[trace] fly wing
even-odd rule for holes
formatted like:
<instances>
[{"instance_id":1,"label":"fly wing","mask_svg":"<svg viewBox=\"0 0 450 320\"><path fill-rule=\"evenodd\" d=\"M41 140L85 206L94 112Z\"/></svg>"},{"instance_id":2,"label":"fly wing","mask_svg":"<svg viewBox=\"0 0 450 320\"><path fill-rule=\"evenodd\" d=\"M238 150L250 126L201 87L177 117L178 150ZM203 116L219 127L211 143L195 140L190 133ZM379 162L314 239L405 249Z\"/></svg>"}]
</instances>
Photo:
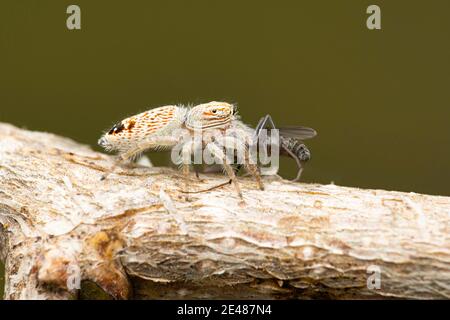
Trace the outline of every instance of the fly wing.
<instances>
[{"instance_id":1,"label":"fly wing","mask_svg":"<svg viewBox=\"0 0 450 320\"><path fill-rule=\"evenodd\" d=\"M288 126L284 127L278 128L279 130L280 136L282 136L290 138L294 138L298 140L302 140L309 139L314 137L318 134L314 129L302 126ZM266 116L261 118L256 126L255 131L256 136L259 136L260 131L269 124L272 127L267 129L276 129L275 125L272 120L270 115L266 115Z\"/></svg>"},{"instance_id":2,"label":"fly wing","mask_svg":"<svg viewBox=\"0 0 450 320\"><path fill-rule=\"evenodd\" d=\"M279 135L284 137L297 139L298 140L304 140L309 139L314 137L318 134L317 133L314 129L306 127L300 126L288 126L290 127L285 127L279 128Z\"/></svg>"}]
</instances>

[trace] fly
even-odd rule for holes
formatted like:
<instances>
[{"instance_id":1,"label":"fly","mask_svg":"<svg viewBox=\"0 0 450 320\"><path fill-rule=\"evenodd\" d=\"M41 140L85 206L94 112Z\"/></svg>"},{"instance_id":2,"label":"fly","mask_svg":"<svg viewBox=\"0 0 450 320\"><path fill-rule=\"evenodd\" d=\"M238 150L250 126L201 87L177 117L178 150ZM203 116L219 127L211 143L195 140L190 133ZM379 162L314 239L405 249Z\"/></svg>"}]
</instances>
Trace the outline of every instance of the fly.
<instances>
[{"instance_id":1,"label":"fly","mask_svg":"<svg viewBox=\"0 0 450 320\"><path fill-rule=\"evenodd\" d=\"M280 155L284 156L288 156L292 158L296 161L298 168L297 177L291 181L295 182L300 180L303 169L303 164L311 159L311 152L304 143L303 140L310 139L316 136L318 134L314 129L302 126L291 126L289 127L284 127L278 128L279 134ZM272 127L268 129L277 129L270 115L262 117L255 129L255 133L256 139L259 139L261 135L261 131L266 128L267 125ZM263 144L268 147L268 152L271 152L270 148L271 142L269 136L267 141Z\"/></svg>"}]
</instances>

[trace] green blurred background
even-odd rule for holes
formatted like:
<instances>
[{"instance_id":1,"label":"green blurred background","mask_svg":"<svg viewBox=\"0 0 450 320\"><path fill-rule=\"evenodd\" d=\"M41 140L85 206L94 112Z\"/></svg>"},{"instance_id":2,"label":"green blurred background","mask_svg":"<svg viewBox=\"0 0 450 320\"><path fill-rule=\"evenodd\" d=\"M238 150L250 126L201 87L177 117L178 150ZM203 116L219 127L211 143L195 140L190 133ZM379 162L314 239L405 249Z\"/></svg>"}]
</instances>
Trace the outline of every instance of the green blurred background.
<instances>
[{"instance_id":1,"label":"green blurred background","mask_svg":"<svg viewBox=\"0 0 450 320\"><path fill-rule=\"evenodd\" d=\"M59 133L95 147L99 135L119 119L150 108L175 103L196 103L218 100L238 103L242 117L247 123L255 125L261 116L270 113L278 125L302 124L316 128L320 135L308 143L314 155L303 176L305 182L335 183L340 185L390 189L432 194L449 195L450 131L448 124L450 116L450 25L448 0L416 1L323 1L222 1L206 0L184 1L93 1L3 0L0 4L0 121L31 129ZM382 31L371 31L366 28L366 8L371 4L380 5L382 12ZM66 7L74 3L81 7L82 30L69 31L66 27ZM293 161L283 160L280 174L293 177L297 171ZM158 165L164 164L168 156L159 155L150 157Z\"/></svg>"}]
</instances>

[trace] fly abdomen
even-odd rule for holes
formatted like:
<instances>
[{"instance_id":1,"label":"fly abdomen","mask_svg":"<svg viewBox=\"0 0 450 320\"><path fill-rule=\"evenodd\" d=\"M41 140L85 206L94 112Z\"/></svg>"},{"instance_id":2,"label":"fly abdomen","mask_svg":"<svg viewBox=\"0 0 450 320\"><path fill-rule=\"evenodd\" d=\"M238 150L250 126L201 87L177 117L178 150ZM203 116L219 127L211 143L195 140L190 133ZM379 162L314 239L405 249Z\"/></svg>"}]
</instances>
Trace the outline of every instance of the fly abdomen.
<instances>
[{"instance_id":1,"label":"fly abdomen","mask_svg":"<svg viewBox=\"0 0 450 320\"><path fill-rule=\"evenodd\" d=\"M309 150L303 142L293 138L288 138L281 136L280 139L281 143L284 147L290 151L301 161L306 161L310 160L311 156L310 150ZM280 148L281 153L286 153L285 152L282 147L281 150Z\"/></svg>"}]
</instances>

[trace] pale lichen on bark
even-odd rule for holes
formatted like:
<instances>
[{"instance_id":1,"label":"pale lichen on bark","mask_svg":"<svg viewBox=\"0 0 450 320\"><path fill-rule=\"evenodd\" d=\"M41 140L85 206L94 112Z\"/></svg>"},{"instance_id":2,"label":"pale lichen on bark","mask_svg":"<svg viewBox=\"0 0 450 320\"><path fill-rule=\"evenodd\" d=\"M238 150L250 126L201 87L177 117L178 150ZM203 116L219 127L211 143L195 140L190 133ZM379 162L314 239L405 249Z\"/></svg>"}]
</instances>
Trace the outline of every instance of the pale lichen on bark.
<instances>
[{"instance_id":1,"label":"pale lichen on bark","mask_svg":"<svg viewBox=\"0 0 450 320\"><path fill-rule=\"evenodd\" d=\"M246 204L242 207L231 186L191 195L189 202L180 191L184 185L181 174L169 168L119 167L104 181L100 181L104 172L113 166L114 158L94 151L69 139L49 134L22 130L7 124L0 124L0 257L6 261L5 299L34 299L77 298L79 291L66 288L77 269L84 284L93 282L114 298L337 298L450 298L450 198L382 190L367 190L330 185L291 183L278 178L265 178L266 191L259 191L252 179L240 178ZM200 190L227 180L222 175L201 175L201 181L192 176L191 188ZM367 288L368 269L372 265L379 266L381 273L381 289Z\"/></svg>"}]
</instances>

